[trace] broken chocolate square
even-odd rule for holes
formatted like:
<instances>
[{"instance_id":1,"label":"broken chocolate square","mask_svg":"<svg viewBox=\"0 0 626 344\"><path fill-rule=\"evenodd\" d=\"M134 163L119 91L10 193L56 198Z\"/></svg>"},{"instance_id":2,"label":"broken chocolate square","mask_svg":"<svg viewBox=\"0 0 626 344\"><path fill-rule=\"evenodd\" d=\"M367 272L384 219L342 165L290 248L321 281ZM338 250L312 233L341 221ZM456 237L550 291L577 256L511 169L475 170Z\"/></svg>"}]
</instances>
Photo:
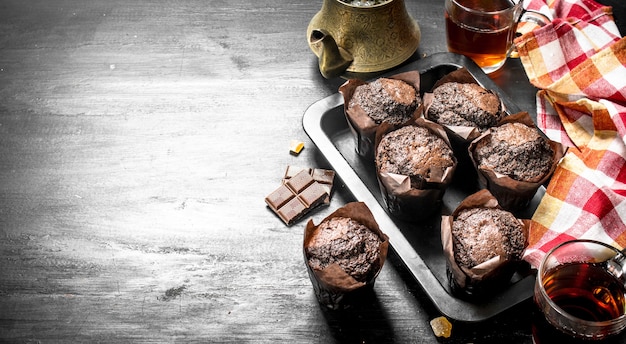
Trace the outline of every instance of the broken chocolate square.
<instances>
[{"instance_id":1,"label":"broken chocolate square","mask_svg":"<svg viewBox=\"0 0 626 344\"><path fill-rule=\"evenodd\" d=\"M321 184L315 181L308 170L302 170L287 180L274 191L268 195L265 199L266 204L278 215L285 224L290 225L305 214L328 198L329 195Z\"/></svg>"}]
</instances>

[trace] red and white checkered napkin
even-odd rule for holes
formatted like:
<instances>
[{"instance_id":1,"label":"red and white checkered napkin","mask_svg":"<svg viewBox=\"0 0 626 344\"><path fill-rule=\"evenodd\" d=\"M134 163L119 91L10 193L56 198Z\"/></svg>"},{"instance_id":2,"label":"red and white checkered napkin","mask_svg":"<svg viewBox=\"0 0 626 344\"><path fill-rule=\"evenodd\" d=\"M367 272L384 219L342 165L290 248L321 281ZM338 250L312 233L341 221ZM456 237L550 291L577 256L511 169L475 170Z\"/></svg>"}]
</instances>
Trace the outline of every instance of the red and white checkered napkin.
<instances>
[{"instance_id":1,"label":"red and white checkered napkin","mask_svg":"<svg viewBox=\"0 0 626 344\"><path fill-rule=\"evenodd\" d=\"M516 47L530 81L540 90L537 94L537 124L548 137L569 147L567 153L558 166L532 219L530 230L530 240L525 259L537 267L546 252L560 242L576 238L595 239L623 249L626 245L626 38L622 38L614 22L611 9L589 0L526 0L525 7L549 14L553 17L551 24L533 30L516 39Z\"/></svg>"}]
</instances>

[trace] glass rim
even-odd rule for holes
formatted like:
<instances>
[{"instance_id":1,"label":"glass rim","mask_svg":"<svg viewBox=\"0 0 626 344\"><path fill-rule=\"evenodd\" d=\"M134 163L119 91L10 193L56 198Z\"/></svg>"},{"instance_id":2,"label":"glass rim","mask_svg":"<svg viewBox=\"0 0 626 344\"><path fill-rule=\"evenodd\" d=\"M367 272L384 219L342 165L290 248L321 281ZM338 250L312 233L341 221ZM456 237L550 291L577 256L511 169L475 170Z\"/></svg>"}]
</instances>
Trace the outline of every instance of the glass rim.
<instances>
[{"instance_id":1,"label":"glass rim","mask_svg":"<svg viewBox=\"0 0 626 344\"><path fill-rule=\"evenodd\" d=\"M582 319L570 314L555 303L553 301L548 295L543 285L543 270L544 264L552 253L561 247L572 244L579 243L588 243L600 245L616 252L616 255L622 252L616 248L601 241L589 239L576 239L563 242L548 251L540 263L537 273L537 281L542 298L555 310L569 321L575 321L580 323L584 326L591 327L601 327L612 326L619 323L624 322L626 327L626 312L620 316L610 320L600 321L593 321Z\"/></svg>"},{"instance_id":2,"label":"glass rim","mask_svg":"<svg viewBox=\"0 0 626 344\"><path fill-rule=\"evenodd\" d=\"M398 1L396 0L387 0L381 3L372 5L357 5L347 2L345 2L341 0L336 0L339 4L348 7L358 9L365 9L376 8L384 6L389 4L394 1Z\"/></svg>"},{"instance_id":3,"label":"glass rim","mask_svg":"<svg viewBox=\"0 0 626 344\"><path fill-rule=\"evenodd\" d=\"M501 10L490 11L486 11L478 10L462 5L458 0L447 0L467 12L478 15L488 15L490 16L495 15L502 14L515 11L517 9L521 8L523 1L520 1L516 3L511 0L506 0L512 4L512 6L506 8Z\"/></svg>"}]
</instances>

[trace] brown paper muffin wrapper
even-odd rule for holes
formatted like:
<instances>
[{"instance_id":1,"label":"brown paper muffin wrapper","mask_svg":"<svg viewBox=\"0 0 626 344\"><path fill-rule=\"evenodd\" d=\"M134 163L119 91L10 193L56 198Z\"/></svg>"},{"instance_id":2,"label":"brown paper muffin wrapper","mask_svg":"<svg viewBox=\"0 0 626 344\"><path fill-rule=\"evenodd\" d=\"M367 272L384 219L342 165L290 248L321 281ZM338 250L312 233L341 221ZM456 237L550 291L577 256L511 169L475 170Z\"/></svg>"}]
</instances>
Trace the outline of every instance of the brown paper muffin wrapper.
<instances>
[{"instance_id":1,"label":"brown paper muffin wrapper","mask_svg":"<svg viewBox=\"0 0 626 344\"><path fill-rule=\"evenodd\" d=\"M447 265L448 280L451 288L454 294L470 297L479 298L502 288L507 285L521 262L521 257L518 261L498 256L476 266L471 268L462 267L457 264L454 254L454 242L452 232L452 224L457 215L464 209L485 207L490 208L501 208L498 203L497 199L487 190L483 189L465 198L449 216L442 216L441 227L441 237L444 255L446 259ZM525 239L525 248L528 244L528 237L530 221L525 219L517 219L523 226L523 231Z\"/></svg>"},{"instance_id":2,"label":"brown paper muffin wrapper","mask_svg":"<svg viewBox=\"0 0 626 344\"><path fill-rule=\"evenodd\" d=\"M411 186L410 176L383 172L376 166L376 175L383 200L389 213L395 217L406 221L413 222L428 218L441 208L443 196L454 175L457 166L456 157L454 165L437 173L431 173L430 177L422 181L418 188ZM376 132L375 149L377 150L380 142L385 134L405 126L413 126L424 127L444 140L450 147L450 142L443 127L433 122L423 118L417 118L402 125L392 125L388 123L382 123Z\"/></svg>"},{"instance_id":3,"label":"brown paper muffin wrapper","mask_svg":"<svg viewBox=\"0 0 626 344\"><path fill-rule=\"evenodd\" d=\"M344 101L344 112L350 129L355 139L356 152L363 157L372 158L374 154L375 134L379 125L359 106L348 108L349 103L353 96L354 92L357 87L366 83L366 82L359 79L350 79L339 87L339 92L343 95ZM420 89L420 73L416 71L411 71L387 77L391 79L401 80L411 85L415 88L418 98ZM420 104L413 115L414 118L421 116L422 110L421 99L418 99Z\"/></svg>"},{"instance_id":4,"label":"brown paper muffin wrapper","mask_svg":"<svg viewBox=\"0 0 626 344\"><path fill-rule=\"evenodd\" d=\"M511 211L516 211L522 209L528 205L541 185L545 184L551 177L564 153L564 147L559 143L545 138L554 152L551 162L551 167L544 177L536 181L522 181L516 180L508 176L500 174L490 169L480 168L475 155L475 150L478 143L492 134L488 131L471 142L468 148L468 152L473 165L478 174L478 178L480 186L489 190L496 198L502 208ZM541 133L527 112L522 112L505 117L497 126L500 126L506 123L521 123L537 130Z\"/></svg>"},{"instance_id":5,"label":"brown paper muffin wrapper","mask_svg":"<svg viewBox=\"0 0 626 344\"><path fill-rule=\"evenodd\" d=\"M318 227L311 219L307 224L304 232L303 251L305 264L317 298L321 304L331 309L341 309L350 307L354 302L358 302L360 297L368 290L372 288L376 278L383 266L387 256L389 244L389 237L381 231L370 210L363 202L351 202L338 209L323 220L320 223L335 217L341 217L350 218L362 224L378 235L382 241L379 247L379 260L377 266L377 270L373 272L372 277L367 281L359 281L355 279L347 273L337 264L332 264L321 270L313 269L308 262L307 248L309 247L314 234Z\"/></svg>"}]
</instances>

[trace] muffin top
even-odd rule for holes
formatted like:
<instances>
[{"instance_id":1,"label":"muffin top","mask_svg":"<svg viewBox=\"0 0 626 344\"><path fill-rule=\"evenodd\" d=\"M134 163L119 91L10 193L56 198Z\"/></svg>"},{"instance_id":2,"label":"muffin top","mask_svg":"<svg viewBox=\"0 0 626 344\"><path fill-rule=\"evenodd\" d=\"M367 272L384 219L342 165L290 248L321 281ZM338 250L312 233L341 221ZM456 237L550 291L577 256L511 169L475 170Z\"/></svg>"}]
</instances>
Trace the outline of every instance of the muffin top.
<instances>
[{"instance_id":1,"label":"muffin top","mask_svg":"<svg viewBox=\"0 0 626 344\"><path fill-rule=\"evenodd\" d=\"M525 247L525 238L522 225L511 213L501 209L483 207L485 208L470 208L462 210L453 220L452 233L454 248L454 258L459 266L471 268L497 256L512 260L521 260Z\"/></svg>"},{"instance_id":2,"label":"muffin top","mask_svg":"<svg viewBox=\"0 0 626 344\"><path fill-rule=\"evenodd\" d=\"M423 127L408 125L385 134L381 140L378 146L375 158L376 164L380 172L384 172L410 176L412 177L412 184L418 185L423 180L428 180L436 174L440 177L441 173L455 164L455 159L452 150L444 140L427 129Z\"/></svg>"},{"instance_id":3,"label":"muffin top","mask_svg":"<svg viewBox=\"0 0 626 344\"><path fill-rule=\"evenodd\" d=\"M510 177L518 181L537 182L543 178L550 171L554 152L547 140L540 136L536 129L523 124L512 122L491 129L491 135L484 136L476 145L474 155L479 168L493 171Z\"/></svg>"},{"instance_id":4,"label":"muffin top","mask_svg":"<svg viewBox=\"0 0 626 344\"><path fill-rule=\"evenodd\" d=\"M426 117L431 120L440 124L447 125L477 127L480 132L485 132L488 128L497 124L505 114L501 109L501 103L499 97L495 94L474 83L466 83L448 82L439 86L433 90L433 100L427 111Z\"/></svg>"},{"instance_id":5,"label":"muffin top","mask_svg":"<svg viewBox=\"0 0 626 344\"><path fill-rule=\"evenodd\" d=\"M357 86L349 102L348 108L352 108L358 104L368 115L375 122L379 124L386 120L390 123L395 124L401 124L405 122L413 116L413 114L420 104L420 100L417 92L413 86L401 80L386 78L380 78L368 83Z\"/></svg>"},{"instance_id":6,"label":"muffin top","mask_svg":"<svg viewBox=\"0 0 626 344\"><path fill-rule=\"evenodd\" d=\"M350 218L344 217L335 217L324 221L319 225L314 233L310 243L306 250L309 265L314 269L321 270L332 264L337 264L357 281L366 282L375 276L380 267L379 262L381 240L378 235L362 224Z\"/></svg>"}]
</instances>

